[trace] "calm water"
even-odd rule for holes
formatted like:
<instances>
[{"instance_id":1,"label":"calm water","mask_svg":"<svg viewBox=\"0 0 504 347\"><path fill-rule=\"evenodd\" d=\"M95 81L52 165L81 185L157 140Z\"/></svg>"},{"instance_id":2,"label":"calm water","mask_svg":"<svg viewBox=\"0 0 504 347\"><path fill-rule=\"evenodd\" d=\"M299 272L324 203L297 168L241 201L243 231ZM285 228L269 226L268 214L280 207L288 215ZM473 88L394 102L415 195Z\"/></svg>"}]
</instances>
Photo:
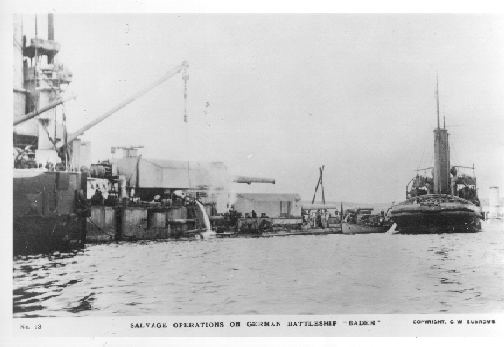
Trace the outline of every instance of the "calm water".
<instances>
[{"instance_id":1,"label":"calm water","mask_svg":"<svg viewBox=\"0 0 504 347\"><path fill-rule=\"evenodd\" d=\"M433 313L504 312L504 231L501 225L484 225L485 231L477 234L412 235L396 235L384 234L299 236L264 238L218 239L206 241L176 241L90 245L83 251L49 257L35 256L14 259L14 317L52 316L219 314L329 314L352 313Z\"/></svg>"}]
</instances>

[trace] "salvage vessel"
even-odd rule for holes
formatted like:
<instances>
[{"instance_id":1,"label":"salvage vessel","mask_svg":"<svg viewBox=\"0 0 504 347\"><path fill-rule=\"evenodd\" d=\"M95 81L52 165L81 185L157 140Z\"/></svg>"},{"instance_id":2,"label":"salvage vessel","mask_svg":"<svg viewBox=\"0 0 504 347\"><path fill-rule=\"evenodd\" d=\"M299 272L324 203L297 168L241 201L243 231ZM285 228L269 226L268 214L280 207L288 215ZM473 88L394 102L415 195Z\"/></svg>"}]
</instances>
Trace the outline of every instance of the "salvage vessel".
<instances>
[{"instance_id":1,"label":"salvage vessel","mask_svg":"<svg viewBox=\"0 0 504 347\"><path fill-rule=\"evenodd\" d=\"M72 81L72 72L54 60L61 46L54 39L54 29L53 14L48 16L48 32L47 39L40 38L38 34L37 18L35 15L35 36L28 43L22 31L22 20L19 15L14 17L14 72L13 91L14 95L13 146L13 254L42 253L82 246L85 240L85 225L86 213L84 197L86 186L86 175L80 172L68 170L68 166L60 161L60 156L68 157L68 150L57 152L54 145L66 137L64 108L63 103L68 100L63 98L65 87Z\"/></svg>"},{"instance_id":2,"label":"salvage vessel","mask_svg":"<svg viewBox=\"0 0 504 347\"><path fill-rule=\"evenodd\" d=\"M18 15L14 16L13 36L14 64L13 94L14 98L13 131L13 255L56 252L82 247L86 241L87 221L91 215L91 207L88 200L88 186L97 180L89 171L90 163L90 144L79 139L80 135L173 76L186 70L189 65L185 61L169 71L154 82L126 99L100 116L94 119L73 133L67 133L65 108L65 102L75 97L65 96L65 91L73 76L69 70L54 59L60 50L60 44L54 40L54 15L48 14L48 24L47 39L39 38L37 16L35 16L35 35L28 43L23 31L22 17Z\"/></svg>"},{"instance_id":3,"label":"salvage vessel","mask_svg":"<svg viewBox=\"0 0 504 347\"><path fill-rule=\"evenodd\" d=\"M391 219L396 225L397 233L440 233L463 232L477 232L481 230L481 221L483 217L477 193L476 177L474 173L474 167L450 166L450 158L449 135L445 125L441 129L439 114L439 90L438 85L436 90L437 110L437 126L434 130L434 163L433 167L417 170L417 174L406 186L406 200L391 207L390 212Z\"/></svg>"}]
</instances>

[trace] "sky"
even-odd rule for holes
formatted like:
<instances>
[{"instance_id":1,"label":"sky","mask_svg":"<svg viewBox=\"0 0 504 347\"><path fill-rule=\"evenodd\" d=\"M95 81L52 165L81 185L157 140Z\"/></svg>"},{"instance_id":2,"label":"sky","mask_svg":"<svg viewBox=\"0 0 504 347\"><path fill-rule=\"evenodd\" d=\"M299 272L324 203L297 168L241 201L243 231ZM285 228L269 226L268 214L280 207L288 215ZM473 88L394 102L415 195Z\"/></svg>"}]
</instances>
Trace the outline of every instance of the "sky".
<instances>
[{"instance_id":1,"label":"sky","mask_svg":"<svg viewBox=\"0 0 504 347\"><path fill-rule=\"evenodd\" d=\"M109 158L111 145L143 145L142 154L148 158L213 161L223 161L234 174L276 178L276 185L242 185L241 191L299 193L303 199L311 199L318 176L318 167L325 164L324 179L326 199L375 203L404 200L405 186L419 168L433 166L433 130L436 125L436 73L439 77L440 108L450 134L452 165L475 165L481 199L488 197L488 186L504 186L504 16L458 15L298 14L294 15L138 14L55 14L55 39L62 45L57 59L73 72L74 80L67 90L78 97L66 105L69 131L77 129L185 60L189 61L188 102L189 123L184 123L183 80L177 75L84 134L82 140L91 141L93 160ZM24 15L24 31L29 38L33 33L33 16ZM39 16L39 31L46 35L46 17Z\"/></svg>"}]
</instances>

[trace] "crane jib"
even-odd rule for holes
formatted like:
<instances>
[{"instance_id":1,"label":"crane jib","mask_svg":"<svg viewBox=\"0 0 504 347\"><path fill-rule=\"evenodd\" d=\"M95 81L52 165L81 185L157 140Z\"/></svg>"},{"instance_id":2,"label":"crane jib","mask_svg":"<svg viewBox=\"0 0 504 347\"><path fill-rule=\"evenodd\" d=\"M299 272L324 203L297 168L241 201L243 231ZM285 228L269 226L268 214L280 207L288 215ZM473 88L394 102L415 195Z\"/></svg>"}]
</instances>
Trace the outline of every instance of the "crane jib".
<instances>
[{"instance_id":1,"label":"crane jib","mask_svg":"<svg viewBox=\"0 0 504 347\"><path fill-rule=\"evenodd\" d=\"M164 82L175 75L187 69L189 67L188 62L184 61L180 64L169 71L160 78L149 85L145 87L126 99L106 112L100 116L96 118L73 133L68 136L67 143L71 143L79 136L83 134L83 133L112 115L129 104ZM66 144L59 142L56 148L60 148Z\"/></svg>"}]
</instances>

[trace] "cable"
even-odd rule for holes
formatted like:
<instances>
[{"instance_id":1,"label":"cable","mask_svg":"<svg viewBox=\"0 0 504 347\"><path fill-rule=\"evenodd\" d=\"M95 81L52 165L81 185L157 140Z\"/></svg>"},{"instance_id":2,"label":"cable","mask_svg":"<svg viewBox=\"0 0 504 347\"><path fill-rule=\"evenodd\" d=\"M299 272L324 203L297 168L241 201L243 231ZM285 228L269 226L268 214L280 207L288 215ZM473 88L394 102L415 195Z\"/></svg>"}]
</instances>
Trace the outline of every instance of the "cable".
<instances>
[{"instance_id":1,"label":"cable","mask_svg":"<svg viewBox=\"0 0 504 347\"><path fill-rule=\"evenodd\" d=\"M184 82L184 122L187 123L188 123L187 104L187 81L189 80L189 76L186 68L184 68L182 76L182 78Z\"/></svg>"},{"instance_id":2,"label":"cable","mask_svg":"<svg viewBox=\"0 0 504 347\"><path fill-rule=\"evenodd\" d=\"M185 134L186 149L187 165L187 176L189 189L192 185L191 183L190 172L189 149L190 151L189 144L189 134L188 115L187 108L188 102L187 83L188 85L189 76L186 68L184 68L182 76L182 80L184 81L184 112Z\"/></svg>"}]
</instances>

